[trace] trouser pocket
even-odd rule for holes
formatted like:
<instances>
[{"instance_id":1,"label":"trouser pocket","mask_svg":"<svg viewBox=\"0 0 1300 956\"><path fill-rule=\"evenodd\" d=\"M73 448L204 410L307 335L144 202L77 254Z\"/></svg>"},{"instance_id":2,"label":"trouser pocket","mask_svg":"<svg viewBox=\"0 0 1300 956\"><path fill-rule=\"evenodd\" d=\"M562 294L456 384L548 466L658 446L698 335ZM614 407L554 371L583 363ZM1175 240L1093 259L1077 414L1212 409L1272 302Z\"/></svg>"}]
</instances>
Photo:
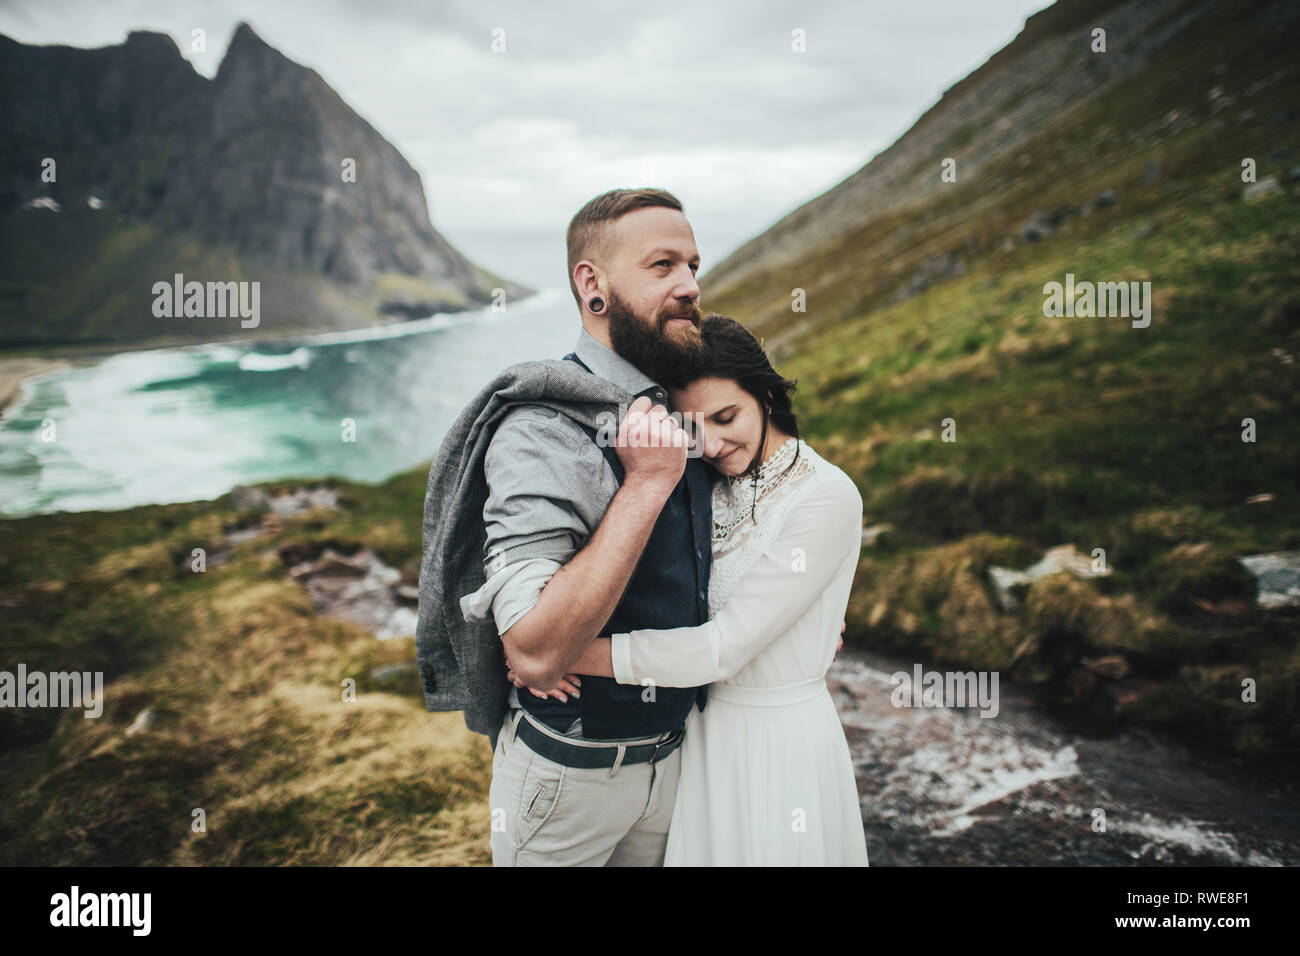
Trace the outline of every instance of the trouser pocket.
<instances>
[{"instance_id":1,"label":"trouser pocket","mask_svg":"<svg viewBox=\"0 0 1300 956\"><path fill-rule=\"evenodd\" d=\"M568 768L546 758L534 756L524 777L521 793L521 804L517 830L516 849L521 849L540 832L559 810Z\"/></svg>"}]
</instances>

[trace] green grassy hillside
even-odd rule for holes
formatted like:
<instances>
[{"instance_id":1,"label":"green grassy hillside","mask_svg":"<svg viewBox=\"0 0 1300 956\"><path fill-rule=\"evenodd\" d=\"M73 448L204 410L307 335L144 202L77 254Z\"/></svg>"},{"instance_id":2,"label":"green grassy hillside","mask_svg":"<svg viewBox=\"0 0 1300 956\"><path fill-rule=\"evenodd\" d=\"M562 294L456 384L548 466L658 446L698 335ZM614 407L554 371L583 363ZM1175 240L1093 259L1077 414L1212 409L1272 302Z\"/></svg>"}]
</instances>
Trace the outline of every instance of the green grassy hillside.
<instances>
[{"instance_id":1,"label":"green grassy hillside","mask_svg":"<svg viewBox=\"0 0 1300 956\"><path fill-rule=\"evenodd\" d=\"M1300 754L1300 613L1256 608L1254 581L1235 559L1250 553L1300 547L1300 186L1293 171L1300 162L1300 74L1293 57L1294 30L1261 35L1241 28L1244 6L1228 5L1191 28L1132 80L1071 111L966 184L960 176L933 200L872 221L846 239L810 249L738 286L704 289L704 304L749 323L799 388L796 405L811 443L852 475L863 492L868 523L891 525L860 565L849 619L851 641L955 665L997 669L1044 685L1050 699L1109 728L1127 720L1163 726L1242 758ZM1077 281L1150 281L1153 307L1149 328L1134 328L1126 318L1051 318L1044 315L1044 285L1069 274ZM1053 545L1104 549L1111 576L1086 582L1062 574L1039 580L1014 614L999 611L986 571L991 564L1024 569ZM1242 159L1250 156L1281 188L1259 199L1243 199ZM1056 225L1031 242L1020 231L1038 208ZM1246 678L1259 682L1258 704L1240 701ZM790 310L794 287L807 289L807 313ZM1256 421L1257 441L1241 441L1245 418ZM954 420L956 441L940 440L946 418Z\"/></svg>"},{"instance_id":2,"label":"green grassy hillside","mask_svg":"<svg viewBox=\"0 0 1300 956\"><path fill-rule=\"evenodd\" d=\"M485 738L467 731L461 713L426 713L413 669L389 677L379 668L414 661L413 638L380 641L358 624L316 616L303 586L288 576L287 567L329 546L348 554L365 544L413 581L420 561L420 516L428 471L418 469L378 487L338 483L341 511L312 510L231 551L225 564L212 560L204 573L189 570L192 548L219 555L226 531L258 522L256 515L233 509L231 500L36 517L1 522L0 591L7 626L0 630L0 657L6 669L104 671L103 716L87 720L81 710L0 709L0 864L7 865L475 865L489 863L486 804L492 754ZM190 829L196 807L206 812L206 832ZM356 680L356 701L342 701L342 682ZM153 723L143 732L128 732L146 709ZM263 485L273 493L295 482Z\"/></svg>"}]
</instances>

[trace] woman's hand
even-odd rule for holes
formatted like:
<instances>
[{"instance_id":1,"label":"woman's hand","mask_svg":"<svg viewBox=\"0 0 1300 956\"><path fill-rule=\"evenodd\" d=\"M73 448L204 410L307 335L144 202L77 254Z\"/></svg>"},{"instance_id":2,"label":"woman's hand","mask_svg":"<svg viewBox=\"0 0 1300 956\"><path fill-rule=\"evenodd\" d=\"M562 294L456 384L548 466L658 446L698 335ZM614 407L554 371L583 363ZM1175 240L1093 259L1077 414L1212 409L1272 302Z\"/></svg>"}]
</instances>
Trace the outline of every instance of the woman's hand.
<instances>
[{"instance_id":1,"label":"woman's hand","mask_svg":"<svg viewBox=\"0 0 1300 956\"><path fill-rule=\"evenodd\" d=\"M566 674L555 687L545 690L538 689L525 685L518 677L506 657L507 677L516 688L526 687L534 696L544 699L548 697L553 697L563 702L567 702L567 694L572 694L576 699L581 697L580 691L581 681L579 676L575 674Z\"/></svg>"}]
</instances>

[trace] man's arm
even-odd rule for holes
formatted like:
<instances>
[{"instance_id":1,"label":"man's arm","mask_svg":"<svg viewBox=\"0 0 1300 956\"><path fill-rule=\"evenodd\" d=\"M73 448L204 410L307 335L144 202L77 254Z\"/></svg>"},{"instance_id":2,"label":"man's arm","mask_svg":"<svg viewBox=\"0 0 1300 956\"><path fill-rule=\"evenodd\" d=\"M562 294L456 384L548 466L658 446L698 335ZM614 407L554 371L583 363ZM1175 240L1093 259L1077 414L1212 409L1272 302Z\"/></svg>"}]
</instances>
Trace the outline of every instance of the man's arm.
<instances>
[{"instance_id":1,"label":"man's arm","mask_svg":"<svg viewBox=\"0 0 1300 956\"><path fill-rule=\"evenodd\" d=\"M584 547L549 579L533 607L501 635L506 652L518 677L531 686L552 688L599 633L619 603L666 500L681 477L687 457L687 436L661 406L652 406L644 396L633 403L620 427L615 447L626 475L597 529Z\"/></svg>"}]
</instances>

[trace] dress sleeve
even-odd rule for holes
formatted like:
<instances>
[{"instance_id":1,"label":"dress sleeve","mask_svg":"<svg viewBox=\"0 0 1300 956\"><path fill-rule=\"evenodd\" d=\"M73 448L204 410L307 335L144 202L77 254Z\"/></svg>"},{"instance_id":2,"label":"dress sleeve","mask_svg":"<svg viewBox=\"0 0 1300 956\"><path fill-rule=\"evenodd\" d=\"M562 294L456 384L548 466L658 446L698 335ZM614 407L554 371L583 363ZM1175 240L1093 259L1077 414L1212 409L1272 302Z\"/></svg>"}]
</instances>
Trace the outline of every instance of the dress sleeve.
<instances>
[{"instance_id":1,"label":"dress sleeve","mask_svg":"<svg viewBox=\"0 0 1300 956\"><path fill-rule=\"evenodd\" d=\"M622 684L652 683L664 687L692 687L730 678L775 639L789 630L821 597L845 560L860 553L862 501L855 485L844 477L815 481L797 490L781 530L773 537L756 563L745 573L716 617L702 625L659 630L642 629L610 635L615 679Z\"/></svg>"}]
</instances>

